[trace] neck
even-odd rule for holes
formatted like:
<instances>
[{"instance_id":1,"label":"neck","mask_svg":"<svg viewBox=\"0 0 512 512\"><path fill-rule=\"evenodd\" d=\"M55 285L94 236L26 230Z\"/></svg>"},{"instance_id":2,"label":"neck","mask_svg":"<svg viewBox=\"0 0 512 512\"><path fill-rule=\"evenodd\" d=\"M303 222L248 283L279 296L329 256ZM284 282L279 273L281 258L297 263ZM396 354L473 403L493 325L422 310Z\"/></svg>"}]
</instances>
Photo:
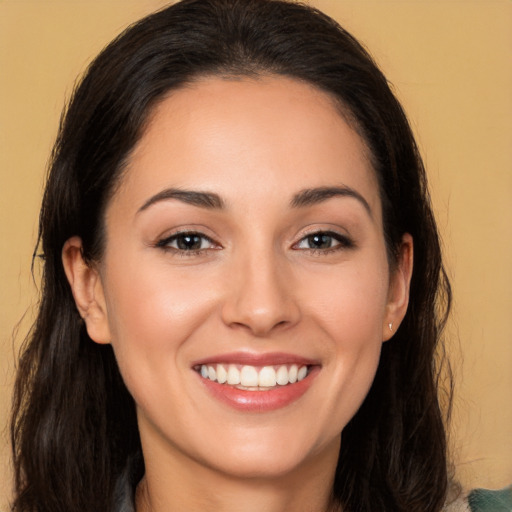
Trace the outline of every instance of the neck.
<instances>
[{"instance_id":1,"label":"neck","mask_svg":"<svg viewBox=\"0 0 512 512\"><path fill-rule=\"evenodd\" d=\"M332 502L332 489L337 458L332 456L329 449L327 460L324 454L308 462L305 466L287 474L269 477L243 478L225 474L198 464L191 468L190 463L183 464L178 460L173 460L164 467L151 464L146 456L146 474L136 490L136 512L165 512L182 510L208 512L260 512L264 510L268 512L340 512L340 508Z\"/></svg>"}]
</instances>

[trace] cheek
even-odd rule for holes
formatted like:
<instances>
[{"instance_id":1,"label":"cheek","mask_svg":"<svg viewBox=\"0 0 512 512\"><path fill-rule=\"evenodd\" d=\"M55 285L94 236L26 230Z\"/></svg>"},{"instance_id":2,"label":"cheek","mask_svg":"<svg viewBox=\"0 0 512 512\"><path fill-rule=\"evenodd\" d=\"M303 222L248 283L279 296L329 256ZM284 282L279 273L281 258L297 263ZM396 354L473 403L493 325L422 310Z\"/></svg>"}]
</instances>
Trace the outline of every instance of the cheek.
<instances>
[{"instance_id":1,"label":"cheek","mask_svg":"<svg viewBox=\"0 0 512 512\"><path fill-rule=\"evenodd\" d=\"M352 345L362 348L369 342L376 339L380 343L382 339L382 323L386 313L388 290L388 270L386 265L373 263L365 264L332 270L322 275L310 276L307 285L304 289L308 296L306 303L310 309L310 315L319 321L329 333L331 338L342 345Z\"/></svg>"},{"instance_id":2,"label":"cheek","mask_svg":"<svg viewBox=\"0 0 512 512\"><path fill-rule=\"evenodd\" d=\"M140 264L132 267L126 262L110 267L106 284L106 297L110 330L112 334L112 344L120 370L128 387L136 396L138 386L150 387L154 379L156 368L162 368L162 379L167 380L169 375L176 372L177 364L182 356L188 339L209 317L215 301L213 289L202 289L198 291L198 282L192 283L175 272L171 273L161 266Z\"/></svg>"},{"instance_id":3,"label":"cheek","mask_svg":"<svg viewBox=\"0 0 512 512\"><path fill-rule=\"evenodd\" d=\"M310 318L315 319L316 326L320 326L325 334L329 344L326 368L328 377L323 384L324 414L326 418L332 418L332 428L343 428L357 411L364 399L373 381L379 362L382 345L382 326L386 311L388 287L387 267L382 265L362 266L364 270L344 268L330 274L329 279L311 279L308 288L310 299Z\"/></svg>"},{"instance_id":4,"label":"cheek","mask_svg":"<svg viewBox=\"0 0 512 512\"><path fill-rule=\"evenodd\" d=\"M186 336L188 326L192 327L207 310L212 300L211 287L205 287L200 284L208 281L198 276L191 282L186 272L178 272L148 257L146 262L142 257L132 266L129 261L113 265L107 270L106 297L109 309L109 320L116 338L123 339L125 335L131 338L137 333L141 339L148 338L148 343L158 343L158 338L151 338L148 332L164 330L168 332L181 333Z\"/></svg>"},{"instance_id":5,"label":"cheek","mask_svg":"<svg viewBox=\"0 0 512 512\"><path fill-rule=\"evenodd\" d=\"M350 387L354 391L361 387L365 394L365 389L371 384L378 364L382 343L382 325L386 309L387 287L381 275L368 272L362 274L358 272L346 277L343 282L338 284L338 290L330 303L326 305L324 316L326 328L329 332L333 341L333 349L336 354L337 367L335 371L339 377L349 383L343 389Z\"/></svg>"}]
</instances>

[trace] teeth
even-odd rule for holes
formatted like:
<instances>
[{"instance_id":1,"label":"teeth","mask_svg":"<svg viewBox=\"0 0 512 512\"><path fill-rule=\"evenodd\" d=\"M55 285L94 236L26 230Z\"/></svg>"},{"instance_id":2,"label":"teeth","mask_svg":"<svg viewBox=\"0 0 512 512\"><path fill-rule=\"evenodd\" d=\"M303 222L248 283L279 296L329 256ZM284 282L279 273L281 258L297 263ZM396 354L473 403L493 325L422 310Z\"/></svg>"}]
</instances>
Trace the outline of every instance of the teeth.
<instances>
[{"instance_id":1,"label":"teeth","mask_svg":"<svg viewBox=\"0 0 512 512\"><path fill-rule=\"evenodd\" d=\"M226 382L228 378L228 374L226 370L223 365L217 365L217 369L216 374L217 378L217 382L221 383L221 384Z\"/></svg>"},{"instance_id":2,"label":"teeth","mask_svg":"<svg viewBox=\"0 0 512 512\"><path fill-rule=\"evenodd\" d=\"M258 373L255 367L249 366L243 366L240 375L240 385L247 387L253 387L258 386Z\"/></svg>"},{"instance_id":3,"label":"teeth","mask_svg":"<svg viewBox=\"0 0 512 512\"><path fill-rule=\"evenodd\" d=\"M276 384L276 372L272 366L266 366L261 369L259 373L258 380L258 385L261 387L274 387Z\"/></svg>"},{"instance_id":4,"label":"teeth","mask_svg":"<svg viewBox=\"0 0 512 512\"><path fill-rule=\"evenodd\" d=\"M236 366L234 365L229 365L227 375L227 383L231 385L236 385L240 384L240 373Z\"/></svg>"},{"instance_id":5,"label":"teeth","mask_svg":"<svg viewBox=\"0 0 512 512\"><path fill-rule=\"evenodd\" d=\"M290 367L289 374L289 381L290 383L294 383L297 381L298 369L297 365L293 365Z\"/></svg>"},{"instance_id":6,"label":"teeth","mask_svg":"<svg viewBox=\"0 0 512 512\"><path fill-rule=\"evenodd\" d=\"M277 384L282 385L286 385L289 381L290 383L289 377L290 373L287 368L287 367L283 365L284 366L280 366L276 374L276 380Z\"/></svg>"},{"instance_id":7,"label":"teeth","mask_svg":"<svg viewBox=\"0 0 512 512\"><path fill-rule=\"evenodd\" d=\"M307 365L299 366L297 364L287 365L256 367L247 365L241 367L234 364L225 365L221 364L214 365L201 365L200 369L200 373L203 378L215 381L221 384L227 383L228 385L239 386L246 388L272 388L278 385L282 386L303 380L308 375L308 369Z\"/></svg>"}]
</instances>

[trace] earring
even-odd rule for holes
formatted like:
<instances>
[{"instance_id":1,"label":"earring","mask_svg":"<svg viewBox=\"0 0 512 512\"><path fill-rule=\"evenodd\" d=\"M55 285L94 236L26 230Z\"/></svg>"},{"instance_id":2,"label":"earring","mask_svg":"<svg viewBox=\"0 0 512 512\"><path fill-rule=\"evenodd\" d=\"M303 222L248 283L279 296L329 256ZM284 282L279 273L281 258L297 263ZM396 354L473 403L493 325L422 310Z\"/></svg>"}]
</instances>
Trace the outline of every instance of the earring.
<instances>
[{"instance_id":1,"label":"earring","mask_svg":"<svg viewBox=\"0 0 512 512\"><path fill-rule=\"evenodd\" d=\"M393 332L393 325L394 324L390 323L388 325L390 331Z\"/></svg>"}]
</instances>

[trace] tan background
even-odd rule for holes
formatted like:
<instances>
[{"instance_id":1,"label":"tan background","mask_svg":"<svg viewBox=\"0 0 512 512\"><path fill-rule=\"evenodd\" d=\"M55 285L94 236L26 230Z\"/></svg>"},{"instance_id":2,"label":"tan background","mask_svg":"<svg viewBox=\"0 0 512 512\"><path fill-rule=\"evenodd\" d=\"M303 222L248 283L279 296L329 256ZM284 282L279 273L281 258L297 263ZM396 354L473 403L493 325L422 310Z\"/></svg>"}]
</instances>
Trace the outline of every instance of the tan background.
<instances>
[{"instance_id":1,"label":"tan background","mask_svg":"<svg viewBox=\"0 0 512 512\"><path fill-rule=\"evenodd\" d=\"M335 18L366 43L403 100L425 158L455 294L455 309L449 329L451 351L457 367L457 391L454 451L459 476L466 486L500 487L512 482L512 111L512 2L508 0L408 0L315 0L311 2ZM166 3L161 0L0 0L0 433L0 508L5 507L10 487L7 420L16 349L22 334L13 342L13 327L27 311L19 332L25 333L37 295L29 271L45 167L64 100L69 97L75 79L95 54L127 24Z\"/></svg>"}]
</instances>

